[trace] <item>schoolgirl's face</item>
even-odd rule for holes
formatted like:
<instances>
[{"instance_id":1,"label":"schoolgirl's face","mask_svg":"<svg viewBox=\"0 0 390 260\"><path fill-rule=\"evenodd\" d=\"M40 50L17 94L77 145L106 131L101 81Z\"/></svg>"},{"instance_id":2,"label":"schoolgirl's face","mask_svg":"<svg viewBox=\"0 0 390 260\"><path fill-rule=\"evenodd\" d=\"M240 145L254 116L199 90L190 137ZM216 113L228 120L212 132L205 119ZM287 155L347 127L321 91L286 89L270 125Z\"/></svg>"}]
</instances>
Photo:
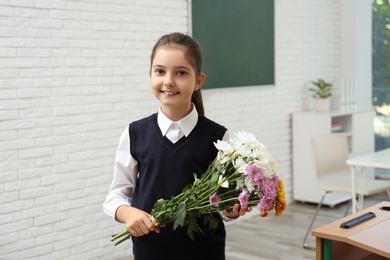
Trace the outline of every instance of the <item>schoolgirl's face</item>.
<instances>
[{"instance_id":1,"label":"schoolgirl's face","mask_svg":"<svg viewBox=\"0 0 390 260\"><path fill-rule=\"evenodd\" d=\"M153 94L160 102L161 108L165 115L175 121L179 120L191 111L191 97L193 92L199 89L204 81L204 74L197 76L195 69L187 59L184 50L179 48L169 47L157 49L153 60L150 74L151 76L151 86Z\"/></svg>"}]
</instances>

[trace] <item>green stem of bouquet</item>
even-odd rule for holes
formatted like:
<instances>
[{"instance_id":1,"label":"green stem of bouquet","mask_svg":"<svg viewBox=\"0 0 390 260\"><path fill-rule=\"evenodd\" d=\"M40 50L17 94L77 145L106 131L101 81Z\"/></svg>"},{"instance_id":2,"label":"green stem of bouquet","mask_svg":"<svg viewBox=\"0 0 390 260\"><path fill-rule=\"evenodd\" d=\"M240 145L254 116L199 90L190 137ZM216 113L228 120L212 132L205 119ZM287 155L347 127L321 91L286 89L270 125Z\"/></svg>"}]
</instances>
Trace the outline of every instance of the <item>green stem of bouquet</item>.
<instances>
[{"instance_id":1,"label":"green stem of bouquet","mask_svg":"<svg viewBox=\"0 0 390 260\"><path fill-rule=\"evenodd\" d=\"M115 247L116 246L125 241L131 238L132 234L126 230L116 235L112 236L111 241L114 241L121 238L122 239L115 243ZM121 237L125 237L123 238Z\"/></svg>"},{"instance_id":2,"label":"green stem of bouquet","mask_svg":"<svg viewBox=\"0 0 390 260\"><path fill-rule=\"evenodd\" d=\"M199 206L187 209L189 210L187 211L191 211L198 210L208 208L211 206L209 202L205 205ZM229 199L224 200L217 202L220 203L224 203L238 200L235 198L231 198ZM216 208L215 212L219 212L220 210L221 209Z\"/></svg>"},{"instance_id":3,"label":"green stem of bouquet","mask_svg":"<svg viewBox=\"0 0 390 260\"><path fill-rule=\"evenodd\" d=\"M186 193L181 193L167 201L166 207L167 209L170 205L174 205L184 197L189 197L194 195L200 191L203 192L197 196L195 196L201 200L196 200L192 203L187 204L187 211L193 211L205 209L210 209L209 195L217 191L221 187L217 185L212 185L208 182L201 182L196 184L191 190L190 194ZM217 172L225 172L227 176L226 180L230 183L234 182L242 177L238 174L236 168L231 164L226 164L220 168L215 167L217 160L216 158L206 171L202 178L203 179L210 179ZM111 242L119 239L122 239L115 243L115 246L131 238L131 233L126 230L112 237ZM230 189L219 195L222 197L229 197L229 194L234 194L238 191ZM232 198L226 199L218 202L222 204L237 201L237 196ZM221 209L216 208L214 212L219 212ZM248 202L248 206L254 204L249 202ZM158 219L154 216L156 219L157 223L159 223ZM259 200L257 199L256 204Z\"/></svg>"}]
</instances>

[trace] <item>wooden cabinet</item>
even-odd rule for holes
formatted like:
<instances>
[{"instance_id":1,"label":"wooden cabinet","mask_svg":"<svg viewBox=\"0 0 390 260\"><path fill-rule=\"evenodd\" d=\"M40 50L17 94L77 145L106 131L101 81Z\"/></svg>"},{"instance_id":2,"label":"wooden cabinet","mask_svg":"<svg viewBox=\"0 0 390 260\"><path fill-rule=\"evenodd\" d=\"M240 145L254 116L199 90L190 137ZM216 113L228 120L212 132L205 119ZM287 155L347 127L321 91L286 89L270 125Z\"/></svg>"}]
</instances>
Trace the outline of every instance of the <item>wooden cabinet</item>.
<instances>
[{"instance_id":1,"label":"wooden cabinet","mask_svg":"<svg viewBox=\"0 0 390 260\"><path fill-rule=\"evenodd\" d=\"M323 113L313 112L304 112L294 113L292 118L293 122L293 197L296 201L318 203L325 192L317 186L313 171L311 149L310 141L313 136L330 133L332 132L332 124L342 127L336 131L346 133L349 137L350 151L351 156L374 151L374 143L373 122L374 112L371 110L367 111L339 112L335 111ZM339 203L349 200L352 197L348 194L342 193L329 193L325 199L324 204L332 207Z\"/></svg>"}]
</instances>

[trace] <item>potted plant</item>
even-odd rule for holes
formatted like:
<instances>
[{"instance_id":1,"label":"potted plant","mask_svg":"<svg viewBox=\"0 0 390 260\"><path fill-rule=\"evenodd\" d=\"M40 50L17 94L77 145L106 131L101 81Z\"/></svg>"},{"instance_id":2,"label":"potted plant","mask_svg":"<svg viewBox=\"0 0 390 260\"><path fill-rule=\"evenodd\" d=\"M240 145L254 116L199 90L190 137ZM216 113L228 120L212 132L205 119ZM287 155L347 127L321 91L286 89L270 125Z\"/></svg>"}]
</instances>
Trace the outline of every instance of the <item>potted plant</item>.
<instances>
[{"instance_id":1,"label":"potted plant","mask_svg":"<svg viewBox=\"0 0 390 260\"><path fill-rule=\"evenodd\" d=\"M309 90L313 92L313 96L314 100L313 99L314 110L320 112L325 112L330 110L330 100L329 98L332 94L332 87L333 85L327 82L326 83L323 79L319 79L316 81L311 81L311 82L314 86L309 88Z\"/></svg>"}]
</instances>

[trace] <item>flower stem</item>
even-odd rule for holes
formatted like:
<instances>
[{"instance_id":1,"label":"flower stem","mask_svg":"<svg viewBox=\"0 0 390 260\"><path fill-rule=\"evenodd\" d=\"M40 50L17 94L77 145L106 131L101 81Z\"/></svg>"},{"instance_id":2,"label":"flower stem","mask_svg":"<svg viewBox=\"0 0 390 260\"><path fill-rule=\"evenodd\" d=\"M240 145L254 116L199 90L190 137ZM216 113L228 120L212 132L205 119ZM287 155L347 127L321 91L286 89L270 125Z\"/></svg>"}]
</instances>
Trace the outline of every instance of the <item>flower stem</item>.
<instances>
[{"instance_id":1,"label":"flower stem","mask_svg":"<svg viewBox=\"0 0 390 260\"><path fill-rule=\"evenodd\" d=\"M118 234L112 236L111 241L114 241L120 239L120 237L122 239L115 243L115 247L116 246L121 243L131 238L131 233L126 230ZM124 237L123 239L122 236L123 237Z\"/></svg>"},{"instance_id":2,"label":"flower stem","mask_svg":"<svg viewBox=\"0 0 390 260\"><path fill-rule=\"evenodd\" d=\"M115 243L115 247L116 246L127 240L131 238L132 235L129 233L129 234L119 241Z\"/></svg>"}]
</instances>

